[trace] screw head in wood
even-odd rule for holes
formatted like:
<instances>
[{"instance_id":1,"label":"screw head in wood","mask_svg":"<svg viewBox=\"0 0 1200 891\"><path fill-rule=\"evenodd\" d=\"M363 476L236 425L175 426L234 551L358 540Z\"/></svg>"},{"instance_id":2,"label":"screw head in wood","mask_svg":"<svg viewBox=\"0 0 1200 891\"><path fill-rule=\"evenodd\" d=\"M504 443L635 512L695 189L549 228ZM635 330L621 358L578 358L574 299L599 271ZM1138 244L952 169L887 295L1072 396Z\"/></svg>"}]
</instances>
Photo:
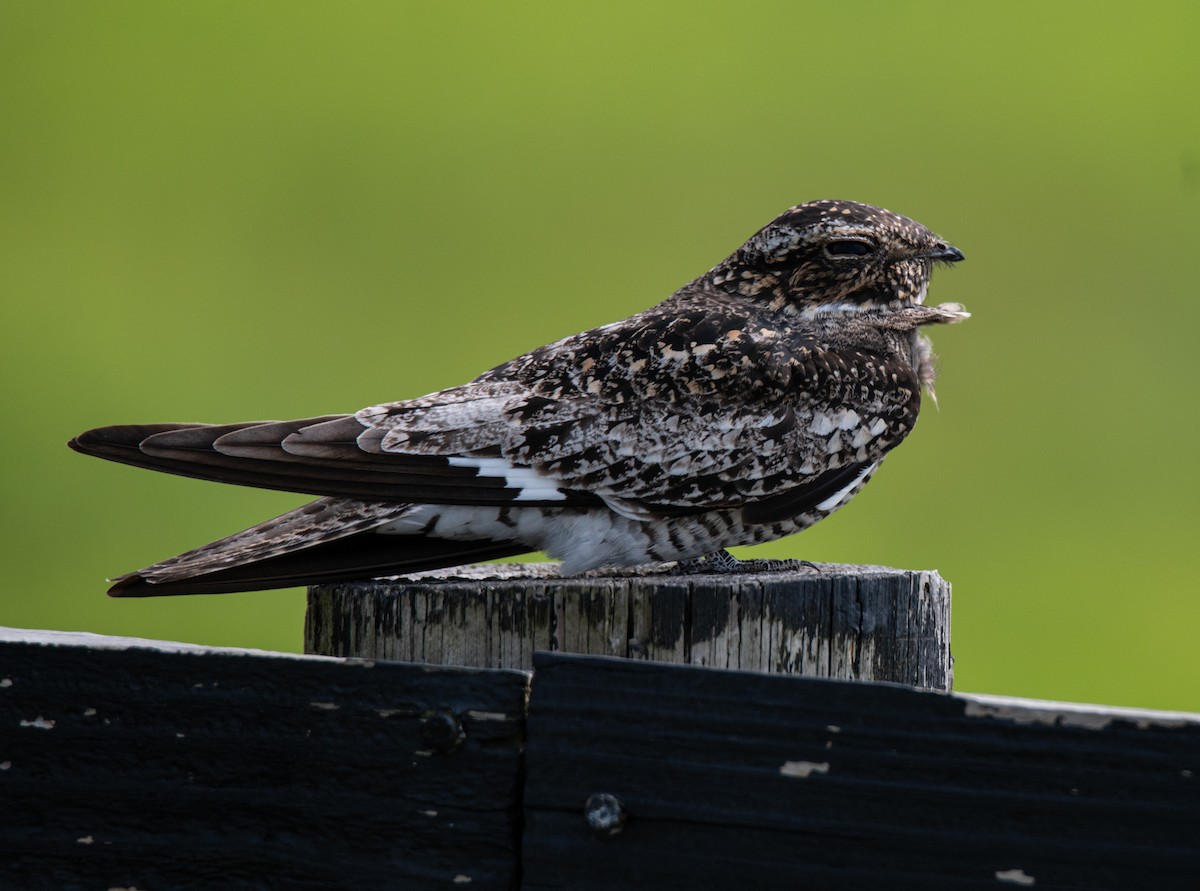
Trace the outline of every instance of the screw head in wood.
<instances>
[{"instance_id":1,"label":"screw head in wood","mask_svg":"<svg viewBox=\"0 0 1200 891\"><path fill-rule=\"evenodd\" d=\"M422 739L428 748L441 753L450 753L459 747L466 737L465 731L457 717L449 711L435 711L425 714L422 729Z\"/></svg>"},{"instance_id":2,"label":"screw head in wood","mask_svg":"<svg viewBox=\"0 0 1200 891\"><path fill-rule=\"evenodd\" d=\"M588 798L585 804L584 815L590 829L601 835L613 835L621 831L627 819L626 811L621 801L614 795L607 793L595 793Z\"/></svg>"}]
</instances>

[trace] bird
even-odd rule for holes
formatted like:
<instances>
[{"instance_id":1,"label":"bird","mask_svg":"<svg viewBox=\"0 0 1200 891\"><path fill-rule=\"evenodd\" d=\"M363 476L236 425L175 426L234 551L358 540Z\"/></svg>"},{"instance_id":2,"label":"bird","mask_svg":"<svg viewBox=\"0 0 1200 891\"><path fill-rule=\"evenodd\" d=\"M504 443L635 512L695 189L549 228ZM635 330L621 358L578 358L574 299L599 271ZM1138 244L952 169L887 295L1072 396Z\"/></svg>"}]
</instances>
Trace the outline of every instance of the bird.
<instances>
[{"instance_id":1,"label":"bird","mask_svg":"<svg viewBox=\"0 0 1200 891\"><path fill-rule=\"evenodd\" d=\"M536 348L465 383L421 397L306 419L225 424L177 423L106 426L84 432L67 443L78 452L134 466L206 480L316 495L317 499L271 520L110 581L112 596L225 593L345 581L443 568L540 551L560 561L561 574L671 563L691 570L730 571L757 561L737 561L726 548L770 541L803 530L846 505L917 422L923 390L933 393L934 361L923 326L954 323L970 316L959 303L924 304L933 266L961 261L964 254L912 218L850 200L819 200L790 207L720 263L647 311Z\"/></svg>"}]
</instances>

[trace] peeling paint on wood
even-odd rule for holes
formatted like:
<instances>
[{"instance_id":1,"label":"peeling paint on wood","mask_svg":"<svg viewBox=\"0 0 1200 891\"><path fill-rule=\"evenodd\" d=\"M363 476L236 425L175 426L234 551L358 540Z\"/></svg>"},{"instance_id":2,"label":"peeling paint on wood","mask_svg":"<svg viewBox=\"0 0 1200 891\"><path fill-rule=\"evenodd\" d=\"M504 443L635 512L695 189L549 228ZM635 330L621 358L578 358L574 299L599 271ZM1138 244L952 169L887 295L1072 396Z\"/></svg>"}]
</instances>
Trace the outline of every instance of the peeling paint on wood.
<instances>
[{"instance_id":1,"label":"peeling paint on wood","mask_svg":"<svg viewBox=\"0 0 1200 891\"><path fill-rule=\"evenodd\" d=\"M522 886L529 889L776 888L995 889L1009 887L1127 891L1195 890L1200 872L1200 785L1181 774L1200 767L1200 716L1008 699L1001 710L980 711L985 698L926 692L894 685L860 684L546 653L537 656L529 709ZM620 801L627 818L622 832L600 843L578 817L585 801L600 790ZM1069 721L1042 719L1051 714L1072 716Z\"/></svg>"},{"instance_id":2,"label":"peeling paint on wood","mask_svg":"<svg viewBox=\"0 0 1200 891\"><path fill-rule=\"evenodd\" d=\"M1112 889L1193 889L1200 870L1200 715L920 691L892 684L852 683L624 659L537 654L532 682L522 673L174 647L168 643L0 632L0 748L0 889L266 887L288 891L452 887L552 889L814 887Z\"/></svg>"},{"instance_id":3,"label":"peeling paint on wood","mask_svg":"<svg viewBox=\"0 0 1200 891\"><path fill-rule=\"evenodd\" d=\"M1107 728L1116 720L1131 724L1139 729L1149 729L1155 727L1179 727L1200 722L1200 715L1193 713L1152 710L1026 699L979 694L958 694L964 703L964 714L970 717L983 717L1009 721L1018 724L1039 724L1100 730Z\"/></svg>"},{"instance_id":4,"label":"peeling paint on wood","mask_svg":"<svg viewBox=\"0 0 1200 891\"><path fill-rule=\"evenodd\" d=\"M470 879L474 887L509 888L517 874L520 768L528 676L517 672L442 668L221 649L91 635L0 630L0 673L10 680L0 695L0 889L133 888L377 889L450 887Z\"/></svg>"}]
</instances>

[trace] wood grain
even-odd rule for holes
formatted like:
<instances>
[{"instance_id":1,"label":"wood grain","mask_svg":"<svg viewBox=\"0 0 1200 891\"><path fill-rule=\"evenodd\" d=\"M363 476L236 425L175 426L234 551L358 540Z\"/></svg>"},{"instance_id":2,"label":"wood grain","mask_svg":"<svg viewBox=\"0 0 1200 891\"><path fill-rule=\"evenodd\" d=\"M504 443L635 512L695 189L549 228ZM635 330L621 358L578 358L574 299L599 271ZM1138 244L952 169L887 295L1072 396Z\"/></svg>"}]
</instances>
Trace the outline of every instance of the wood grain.
<instances>
[{"instance_id":1,"label":"wood grain","mask_svg":"<svg viewBox=\"0 0 1200 891\"><path fill-rule=\"evenodd\" d=\"M949 647L950 585L935 572L825 564L814 570L673 575L647 572L596 574L560 579L552 563L478 566L393 579L318 586L310 589L305 651L318 654L529 670L535 649L843 679L898 682L929 689L949 689L953 678Z\"/></svg>"},{"instance_id":2,"label":"wood grain","mask_svg":"<svg viewBox=\"0 0 1200 891\"><path fill-rule=\"evenodd\" d=\"M240 652L73 635L26 634L0 643L0 888L25 889L372 889L462 887L508 888L517 874L521 750L528 678L525 674Z\"/></svg>"},{"instance_id":3,"label":"wood grain","mask_svg":"<svg viewBox=\"0 0 1200 891\"><path fill-rule=\"evenodd\" d=\"M1200 716L924 692L893 685L848 683L545 653L535 657L526 760L523 885L524 889L781 888L1002 889L1196 889L1200 869Z\"/></svg>"}]
</instances>

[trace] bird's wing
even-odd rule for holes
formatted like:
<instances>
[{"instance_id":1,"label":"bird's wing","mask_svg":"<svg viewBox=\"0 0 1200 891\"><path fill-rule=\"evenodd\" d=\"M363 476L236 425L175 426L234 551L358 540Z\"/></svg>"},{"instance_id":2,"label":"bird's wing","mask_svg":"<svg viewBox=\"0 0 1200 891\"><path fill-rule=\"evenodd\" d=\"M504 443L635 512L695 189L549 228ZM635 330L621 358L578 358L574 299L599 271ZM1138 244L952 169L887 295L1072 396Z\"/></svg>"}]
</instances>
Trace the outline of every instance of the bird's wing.
<instances>
[{"instance_id":1,"label":"bird's wing","mask_svg":"<svg viewBox=\"0 0 1200 891\"><path fill-rule=\"evenodd\" d=\"M244 591L300 585L308 585L418 571L515 555L528 550L528 546L510 541L429 539L423 536L371 535L371 530L414 509L409 505L341 498L322 498L261 524L113 580L110 595L123 597Z\"/></svg>"},{"instance_id":2,"label":"bird's wing","mask_svg":"<svg viewBox=\"0 0 1200 891\"><path fill-rule=\"evenodd\" d=\"M653 311L549 345L494 369L468 384L413 400L369 407L354 415L224 426L184 425L108 427L84 433L70 444L77 450L122 462L200 478L313 494L401 502L594 506L604 503L631 516L748 505L777 498L797 505L842 488L904 437L915 421L920 389L911 371L878 357L823 348L791 331L775 330L741 314L710 311Z\"/></svg>"},{"instance_id":3,"label":"bird's wing","mask_svg":"<svg viewBox=\"0 0 1200 891\"><path fill-rule=\"evenodd\" d=\"M380 455L458 456L451 460L477 467L480 474L517 481L521 473L567 492L592 493L623 513L662 513L747 505L778 496L800 505L806 487L818 501L852 481L907 435L919 410L919 383L909 366L877 356L822 347L796 330L774 328L741 312L709 310L651 312L547 346L495 369L468 385L416 400L376 406L359 412L355 418L369 430L357 439L358 447ZM291 447L320 453L323 430L319 425L294 435ZM532 481L523 498L539 497Z\"/></svg>"},{"instance_id":4,"label":"bird's wing","mask_svg":"<svg viewBox=\"0 0 1200 891\"><path fill-rule=\"evenodd\" d=\"M85 431L67 444L76 451L121 463L199 479L315 495L400 503L429 503L503 505L514 501L524 490L519 483L526 478L530 489L563 506L601 505L599 498L582 493L566 493L531 471L514 470L507 478L477 470L478 457L374 453L359 446L357 438L367 431L351 414L281 422L273 421L223 425L189 424L117 425ZM526 496L531 504L545 499Z\"/></svg>"}]
</instances>

